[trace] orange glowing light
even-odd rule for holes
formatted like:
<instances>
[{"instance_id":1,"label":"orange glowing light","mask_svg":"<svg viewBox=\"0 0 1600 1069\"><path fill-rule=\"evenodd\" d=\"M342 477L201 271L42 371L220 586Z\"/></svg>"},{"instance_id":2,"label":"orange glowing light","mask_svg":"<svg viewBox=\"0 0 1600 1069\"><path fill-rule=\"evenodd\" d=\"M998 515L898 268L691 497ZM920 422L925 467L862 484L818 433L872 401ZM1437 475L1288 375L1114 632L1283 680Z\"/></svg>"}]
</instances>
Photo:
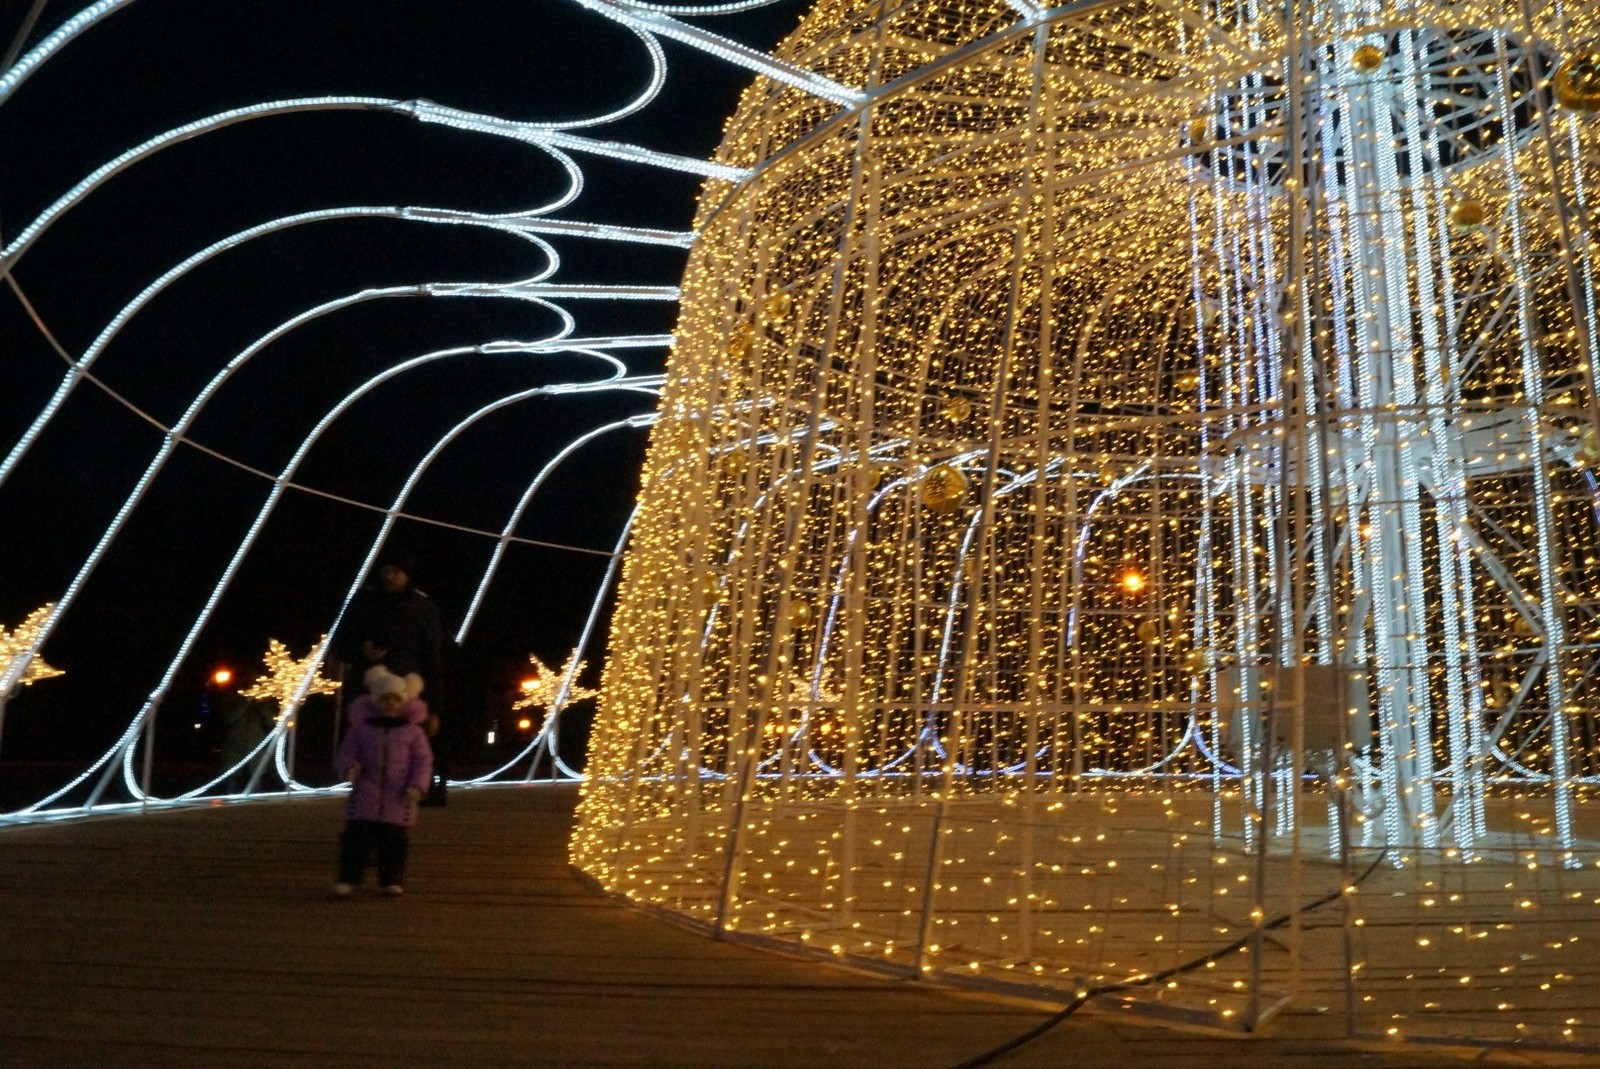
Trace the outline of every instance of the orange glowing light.
<instances>
[{"instance_id":1,"label":"orange glowing light","mask_svg":"<svg viewBox=\"0 0 1600 1069\"><path fill-rule=\"evenodd\" d=\"M212 683L218 686L225 686L233 680L233 674L231 670L227 668L218 668L213 673L211 677Z\"/></svg>"},{"instance_id":2,"label":"orange glowing light","mask_svg":"<svg viewBox=\"0 0 1600 1069\"><path fill-rule=\"evenodd\" d=\"M531 729L532 725L532 719L525 717L518 720L518 725L519 730L526 731Z\"/></svg>"},{"instance_id":3,"label":"orange glowing light","mask_svg":"<svg viewBox=\"0 0 1600 1069\"><path fill-rule=\"evenodd\" d=\"M1123 573L1121 580L1121 584L1125 591L1132 593L1139 593L1146 587L1146 578L1137 571L1130 570Z\"/></svg>"},{"instance_id":4,"label":"orange glowing light","mask_svg":"<svg viewBox=\"0 0 1600 1069\"><path fill-rule=\"evenodd\" d=\"M521 680L519 684L520 689L524 692L530 692L536 689L539 685L539 681L537 677L528 677Z\"/></svg>"}]
</instances>

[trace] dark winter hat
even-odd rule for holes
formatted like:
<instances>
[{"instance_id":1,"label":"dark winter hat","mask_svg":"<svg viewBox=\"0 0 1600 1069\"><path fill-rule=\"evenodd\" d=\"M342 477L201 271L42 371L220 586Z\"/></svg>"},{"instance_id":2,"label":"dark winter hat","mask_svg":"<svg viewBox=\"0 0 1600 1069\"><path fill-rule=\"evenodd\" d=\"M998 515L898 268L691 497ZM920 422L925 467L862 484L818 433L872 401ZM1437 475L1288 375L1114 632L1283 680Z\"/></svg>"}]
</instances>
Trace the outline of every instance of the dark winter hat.
<instances>
[{"instance_id":1,"label":"dark winter hat","mask_svg":"<svg viewBox=\"0 0 1600 1069\"><path fill-rule=\"evenodd\" d=\"M401 548L387 548L379 555L378 562L379 570L388 567L393 567L409 576L414 575L416 561L415 554L408 550Z\"/></svg>"}]
</instances>

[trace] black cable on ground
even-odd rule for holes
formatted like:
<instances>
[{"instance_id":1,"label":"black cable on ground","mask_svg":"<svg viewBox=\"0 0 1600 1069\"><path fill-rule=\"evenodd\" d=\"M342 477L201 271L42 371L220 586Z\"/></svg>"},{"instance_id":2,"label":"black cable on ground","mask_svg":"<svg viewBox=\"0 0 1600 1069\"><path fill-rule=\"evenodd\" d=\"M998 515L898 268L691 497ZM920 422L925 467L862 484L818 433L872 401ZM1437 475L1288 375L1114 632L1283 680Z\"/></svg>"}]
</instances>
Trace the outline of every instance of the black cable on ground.
<instances>
[{"instance_id":1,"label":"black cable on ground","mask_svg":"<svg viewBox=\"0 0 1600 1069\"><path fill-rule=\"evenodd\" d=\"M1040 1037L1064 1022L1091 1000L1100 996L1145 987L1203 967L1245 947L1261 932L1270 931L1283 926L1295 917L1309 913L1341 898L1346 891L1341 887L1298 908L1284 913L1225 946L1210 951L1202 956L1150 975L1091 988L1077 996L1072 1002L1033 1028L989 1050L955 1064L949 1069L974 1069L984 1066ZM1385 849L1379 853L1372 863L1354 882L1358 887L1369 878L1388 854Z\"/></svg>"}]
</instances>

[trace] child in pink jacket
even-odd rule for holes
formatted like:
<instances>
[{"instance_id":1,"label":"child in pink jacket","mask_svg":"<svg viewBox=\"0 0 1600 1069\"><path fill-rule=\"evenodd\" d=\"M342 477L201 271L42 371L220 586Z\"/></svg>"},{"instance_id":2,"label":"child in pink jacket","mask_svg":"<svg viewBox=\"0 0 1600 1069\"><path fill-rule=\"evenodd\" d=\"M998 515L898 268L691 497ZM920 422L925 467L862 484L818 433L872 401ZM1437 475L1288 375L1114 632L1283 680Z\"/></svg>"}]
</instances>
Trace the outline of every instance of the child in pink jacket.
<instances>
[{"instance_id":1,"label":"child in pink jacket","mask_svg":"<svg viewBox=\"0 0 1600 1069\"><path fill-rule=\"evenodd\" d=\"M428 714L424 702L408 698L406 681L379 666L366 675L369 694L356 699L349 708L350 726L335 755L335 771L353 784L346 805L346 824L341 836L337 879L332 892L341 898L350 895L358 885L375 851L379 881L385 895L400 896L409 847L408 828L416 822L417 804L431 782L433 759L427 738L420 724Z\"/></svg>"}]
</instances>

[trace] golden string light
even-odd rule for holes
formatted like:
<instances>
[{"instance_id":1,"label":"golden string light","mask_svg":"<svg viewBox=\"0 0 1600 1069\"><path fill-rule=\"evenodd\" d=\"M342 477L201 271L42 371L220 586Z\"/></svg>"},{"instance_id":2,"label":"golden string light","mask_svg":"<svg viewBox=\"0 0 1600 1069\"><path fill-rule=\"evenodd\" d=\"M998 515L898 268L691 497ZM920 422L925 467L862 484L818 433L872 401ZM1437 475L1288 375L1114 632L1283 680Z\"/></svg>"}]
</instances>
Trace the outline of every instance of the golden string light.
<instances>
[{"instance_id":1,"label":"golden string light","mask_svg":"<svg viewBox=\"0 0 1600 1069\"><path fill-rule=\"evenodd\" d=\"M30 652L55 606L51 603L42 606L28 614L15 629L8 632L5 627L0 626L0 669L8 672L15 667L18 658L26 656L30 658L17 680L18 687L30 685L41 680L61 676L64 672L49 665L41 658Z\"/></svg>"},{"instance_id":2,"label":"golden string light","mask_svg":"<svg viewBox=\"0 0 1600 1069\"><path fill-rule=\"evenodd\" d=\"M1423 0L1402 10L1313 0L1293 42L1253 5L1110 3L1029 26L1000 1L881 5L823 0L782 47L785 57L851 84L894 86L855 118L759 80L746 94L719 158L761 170L743 186L708 185L620 595L572 857L608 888L715 926L961 983L1078 990L1178 967L1282 919L1285 951L1245 948L1169 978L1160 998L1230 1024L1323 975L1365 1033L1600 1045L1600 1024L1571 995L1582 946L1600 936L1600 822L1587 802L1600 780L1600 493L1597 488L1593 191L1600 189L1600 124L1588 117L1600 8L1504 0ZM1295 888L1324 903L1315 933L1291 917Z\"/></svg>"},{"instance_id":3,"label":"golden string light","mask_svg":"<svg viewBox=\"0 0 1600 1069\"><path fill-rule=\"evenodd\" d=\"M535 655L530 654L528 661L529 673L520 683L520 696L513 702L513 709L542 708L555 713L570 705L597 697L598 691L580 685L576 682L586 669L586 663L578 659L575 649L560 670L554 673Z\"/></svg>"},{"instance_id":4,"label":"golden string light","mask_svg":"<svg viewBox=\"0 0 1600 1069\"><path fill-rule=\"evenodd\" d=\"M239 693L244 698L276 700L284 713L290 710L296 695L304 684L306 696L337 693L338 683L323 676L319 671L328 637L323 635L304 657L296 659L286 645L276 639L270 639L263 660L265 671Z\"/></svg>"}]
</instances>

